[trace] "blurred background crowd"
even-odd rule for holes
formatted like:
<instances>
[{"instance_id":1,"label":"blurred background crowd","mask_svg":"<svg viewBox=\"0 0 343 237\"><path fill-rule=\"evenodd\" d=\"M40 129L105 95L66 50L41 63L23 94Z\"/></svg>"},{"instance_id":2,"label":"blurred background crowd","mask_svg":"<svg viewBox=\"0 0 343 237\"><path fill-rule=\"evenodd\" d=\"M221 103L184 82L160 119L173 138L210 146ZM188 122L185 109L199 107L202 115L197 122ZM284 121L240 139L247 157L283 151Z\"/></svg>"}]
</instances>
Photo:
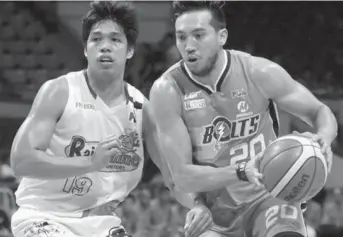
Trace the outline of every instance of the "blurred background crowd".
<instances>
[{"instance_id":1,"label":"blurred background crowd","mask_svg":"<svg viewBox=\"0 0 343 237\"><path fill-rule=\"evenodd\" d=\"M340 168L343 168L343 142L342 135L343 115L341 111L343 99L343 2L229 2L224 6L227 17L229 36L227 48L245 51L252 54L268 58L280 64L296 79L332 108L340 125L338 137L333 146L335 155L333 173L323 191L310 201L305 215L309 237L320 237L343 236L343 181ZM45 81L70 71L80 70L86 67L80 35L81 17L88 8L89 2L26 2L0 2L0 163L0 236L11 236L9 223L12 214L16 207L13 193L19 181L14 177L9 164L9 154L14 135L27 114L37 90ZM141 183L118 209L118 215L123 218L123 224L134 237L173 237L182 236L182 228L187 210L179 205L164 186L158 170L151 161L147 160ZM170 2L136 2L141 18L141 35L133 58L128 62L126 80L141 90L147 97L152 84L167 68L180 59L175 43L172 24L168 13L170 9ZM285 134L295 130L306 130L307 126L288 115L282 114L281 121L284 126L281 131Z\"/></svg>"}]
</instances>

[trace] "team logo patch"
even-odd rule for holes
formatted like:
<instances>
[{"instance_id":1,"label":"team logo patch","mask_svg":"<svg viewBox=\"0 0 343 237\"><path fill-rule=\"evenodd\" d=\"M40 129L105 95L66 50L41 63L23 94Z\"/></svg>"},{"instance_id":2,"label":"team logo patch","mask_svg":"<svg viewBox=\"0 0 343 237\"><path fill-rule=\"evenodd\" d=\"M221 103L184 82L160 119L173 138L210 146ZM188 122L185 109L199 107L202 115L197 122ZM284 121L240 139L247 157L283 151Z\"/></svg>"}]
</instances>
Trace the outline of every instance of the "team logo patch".
<instances>
[{"instance_id":1,"label":"team logo patch","mask_svg":"<svg viewBox=\"0 0 343 237\"><path fill-rule=\"evenodd\" d=\"M86 103L78 102L76 102L75 106L77 107L75 108L88 109L95 110L95 105Z\"/></svg>"},{"instance_id":2,"label":"team logo patch","mask_svg":"<svg viewBox=\"0 0 343 237\"><path fill-rule=\"evenodd\" d=\"M244 113L248 111L249 109L249 104L245 101L243 100L239 102L237 106L237 109L242 113Z\"/></svg>"},{"instance_id":3,"label":"team logo patch","mask_svg":"<svg viewBox=\"0 0 343 237\"><path fill-rule=\"evenodd\" d=\"M187 94L185 94L184 98L185 100L197 98L201 92L202 91L197 91L195 92L191 92Z\"/></svg>"},{"instance_id":4,"label":"team logo patch","mask_svg":"<svg viewBox=\"0 0 343 237\"><path fill-rule=\"evenodd\" d=\"M101 170L101 172L126 172L136 170L143 159L137 154L137 150L141 147L139 135L136 131L128 128L126 128L123 133L117 139L116 147L117 151L115 155L111 158L109 163L106 167ZM70 157L79 156L92 156L96 148L98 141L86 141L85 137L79 136L74 136L71 141L69 145L65 148L65 152L66 156Z\"/></svg>"},{"instance_id":5,"label":"team logo patch","mask_svg":"<svg viewBox=\"0 0 343 237\"><path fill-rule=\"evenodd\" d=\"M186 101L184 102L185 110L189 110L205 108L206 106L206 104L205 99L200 99L196 100L192 100Z\"/></svg>"},{"instance_id":6,"label":"team logo patch","mask_svg":"<svg viewBox=\"0 0 343 237\"><path fill-rule=\"evenodd\" d=\"M254 112L250 111L249 112L250 106L245 100L241 100L243 101L239 101L237 105L237 109L239 112L236 117L239 118L243 117L252 116Z\"/></svg>"},{"instance_id":7,"label":"team logo patch","mask_svg":"<svg viewBox=\"0 0 343 237\"><path fill-rule=\"evenodd\" d=\"M138 147L140 147L140 143L139 136L137 132L130 129L125 129L125 133L118 137L118 153L111 159L109 163L105 168L100 171L105 172L124 172L136 170L143 159L136 153Z\"/></svg>"},{"instance_id":8,"label":"team logo patch","mask_svg":"<svg viewBox=\"0 0 343 237\"><path fill-rule=\"evenodd\" d=\"M243 89L245 88L241 88L241 89L232 90L231 93L232 98L238 98L243 97L247 95L247 92Z\"/></svg>"},{"instance_id":9,"label":"team logo patch","mask_svg":"<svg viewBox=\"0 0 343 237\"><path fill-rule=\"evenodd\" d=\"M222 145L232 140L240 139L254 135L258 131L260 119L260 114L256 114L248 118L240 119L229 121L226 117L220 116L214 118L211 124L204 127L203 134L202 145L214 144L214 150L217 151L221 149Z\"/></svg>"}]
</instances>

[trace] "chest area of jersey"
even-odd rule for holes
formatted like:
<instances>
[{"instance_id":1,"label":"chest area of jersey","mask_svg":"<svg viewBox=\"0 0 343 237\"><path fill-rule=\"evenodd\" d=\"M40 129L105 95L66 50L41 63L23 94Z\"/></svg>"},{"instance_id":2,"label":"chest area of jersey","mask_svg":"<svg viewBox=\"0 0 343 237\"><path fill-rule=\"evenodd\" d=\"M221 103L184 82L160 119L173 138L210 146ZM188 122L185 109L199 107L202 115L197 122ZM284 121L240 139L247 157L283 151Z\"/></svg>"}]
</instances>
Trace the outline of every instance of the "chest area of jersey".
<instances>
[{"instance_id":1,"label":"chest area of jersey","mask_svg":"<svg viewBox=\"0 0 343 237\"><path fill-rule=\"evenodd\" d=\"M265 100L258 95L254 96L254 94L250 95L248 90L244 88L231 90L209 94L201 90L195 91L185 94L183 101L184 113L184 118L188 128L193 132L203 135L203 143L206 144L211 142L213 138L225 142L232 140L239 139L251 136L257 132L263 116L267 109L267 104Z\"/></svg>"},{"instance_id":2,"label":"chest area of jersey","mask_svg":"<svg viewBox=\"0 0 343 237\"><path fill-rule=\"evenodd\" d=\"M134 171L139 167L143 160L143 152L140 125L141 113L132 108L129 107L116 110L114 113L107 113L102 110L98 110L95 105L93 110L91 105L86 108L77 108L73 110L71 116L75 119L75 123L66 123L57 131L56 136L64 137L64 147L63 151L64 155L71 158L81 156L92 156L95 152L99 142L111 136L114 147L113 147L116 151L106 167L101 170L103 172L123 172ZM55 149L58 149L57 144Z\"/></svg>"}]
</instances>

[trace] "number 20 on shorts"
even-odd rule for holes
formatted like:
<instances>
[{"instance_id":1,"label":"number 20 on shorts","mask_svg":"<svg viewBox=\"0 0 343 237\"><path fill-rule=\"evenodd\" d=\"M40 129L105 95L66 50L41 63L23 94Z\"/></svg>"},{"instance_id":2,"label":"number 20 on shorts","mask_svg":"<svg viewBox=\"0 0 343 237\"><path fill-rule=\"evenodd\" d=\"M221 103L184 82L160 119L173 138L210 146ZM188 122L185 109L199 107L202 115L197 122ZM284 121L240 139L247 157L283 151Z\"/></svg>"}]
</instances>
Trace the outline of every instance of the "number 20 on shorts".
<instances>
[{"instance_id":1,"label":"number 20 on shorts","mask_svg":"<svg viewBox=\"0 0 343 237\"><path fill-rule=\"evenodd\" d=\"M295 206L284 204L280 205L276 205L271 207L266 211L265 215L265 219L266 229L269 229L274 223L280 219L287 219L296 220L298 216L298 210Z\"/></svg>"}]
</instances>

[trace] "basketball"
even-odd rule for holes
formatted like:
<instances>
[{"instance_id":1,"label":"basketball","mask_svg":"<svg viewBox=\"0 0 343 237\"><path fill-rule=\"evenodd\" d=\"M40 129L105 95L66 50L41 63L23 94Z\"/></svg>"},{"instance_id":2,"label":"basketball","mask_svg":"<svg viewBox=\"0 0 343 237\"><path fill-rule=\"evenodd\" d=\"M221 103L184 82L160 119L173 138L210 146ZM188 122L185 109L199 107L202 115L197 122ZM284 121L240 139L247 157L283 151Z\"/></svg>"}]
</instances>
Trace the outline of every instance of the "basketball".
<instances>
[{"instance_id":1,"label":"basketball","mask_svg":"<svg viewBox=\"0 0 343 237\"><path fill-rule=\"evenodd\" d=\"M264 174L263 181L266 188L273 196L291 203L307 201L316 195L325 185L328 173L326 160L321 151L319 144L310 140L311 139L296 135L286 135L272 142L266 149L260 164L260 173Z\"/></svg>"}]
</instances>

